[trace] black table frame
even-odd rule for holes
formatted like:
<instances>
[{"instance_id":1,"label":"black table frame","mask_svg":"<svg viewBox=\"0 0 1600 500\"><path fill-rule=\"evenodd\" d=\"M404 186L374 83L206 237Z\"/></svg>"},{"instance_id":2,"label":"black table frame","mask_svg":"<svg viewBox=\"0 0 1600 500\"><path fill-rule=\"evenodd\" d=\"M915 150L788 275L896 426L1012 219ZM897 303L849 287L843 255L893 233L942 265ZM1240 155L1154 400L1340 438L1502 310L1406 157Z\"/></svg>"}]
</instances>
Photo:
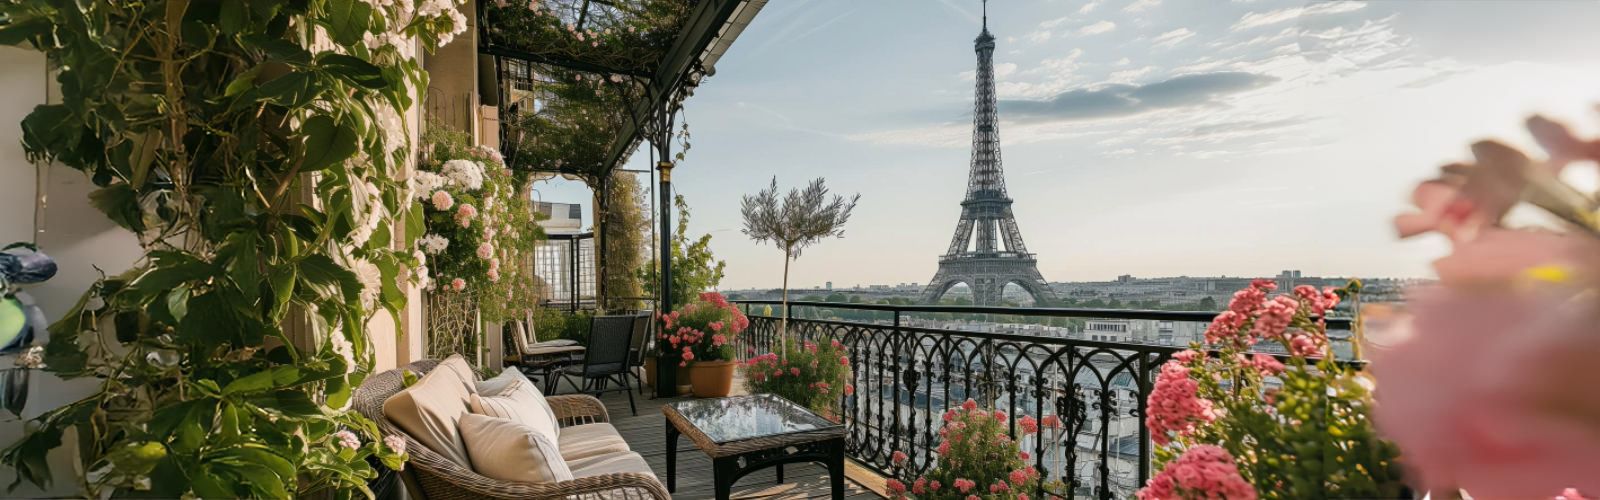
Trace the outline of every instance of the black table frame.
<instances>
[{"instance_id":1,"label":"black table frame","mask_svg":"<svg viewBox=\"0 0 1600 500\"><path fill-rule=\"evenodd\" d=\"M783 465L790 463L819 463L828 469L831 483L831 497L835 500L843 500L845 475L844 461L845 439L843 435L799 444L782 444L749 452L721 457L712 457L715 498L719 500L730 499L732 487L738 480L753 472L770 467L776 467L777 483L784 482ZM667 418L666 425L666 459L668 492L674 492L676 488L676 473L677 445L681 431Z\"/></svg>"}]
</instances>

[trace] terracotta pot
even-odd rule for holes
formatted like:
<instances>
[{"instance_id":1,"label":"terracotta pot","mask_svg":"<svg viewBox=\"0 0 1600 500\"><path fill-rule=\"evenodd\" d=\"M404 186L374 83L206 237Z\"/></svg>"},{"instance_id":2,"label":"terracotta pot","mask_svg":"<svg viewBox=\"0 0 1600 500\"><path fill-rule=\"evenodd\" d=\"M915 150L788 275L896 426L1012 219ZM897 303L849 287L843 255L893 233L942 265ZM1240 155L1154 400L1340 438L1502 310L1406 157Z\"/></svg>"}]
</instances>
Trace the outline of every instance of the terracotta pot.
<instances>
[{"instance_id":1,"label":"terracotta pot","mask_svg":"<svg viewBox=\"0 0 1600 500\"><path fill-rule=\"evenodd\" d=\"M687 367L678 367L676 375L677 387L677 391L680 396L685 395L690 395L692 392L691 370Z\"/></svg>"},{"instance_id":2,"label":"terracotta pot","mask_svg":"<svg viewBox=\"0 0 1600 500\"><path fill-rule=\"evenodd\" d=\"M689 366L689 376L692 383L693 395L697 397L727 397L731 390L734 371L736 364L730 360L721 361L698 361Z\"/></svg>"}]
</instances>

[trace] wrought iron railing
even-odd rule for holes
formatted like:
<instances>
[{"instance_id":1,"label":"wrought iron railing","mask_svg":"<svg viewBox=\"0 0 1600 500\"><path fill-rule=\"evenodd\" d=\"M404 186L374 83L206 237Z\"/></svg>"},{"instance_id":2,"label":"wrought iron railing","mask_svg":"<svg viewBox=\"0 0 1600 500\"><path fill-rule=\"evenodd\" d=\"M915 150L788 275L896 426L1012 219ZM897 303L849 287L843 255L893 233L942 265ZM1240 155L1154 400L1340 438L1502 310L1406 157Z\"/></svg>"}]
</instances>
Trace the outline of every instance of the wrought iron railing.
<instances>
[{"instance_id":1,"label":"wrought iron railing","mask_svg":"<svg viewBox=\"0 0 1600 500\"><path fill-rule=\"evenodd\" d=\"M942 412L970 398L1011 415L1009 431L1044 477L1044 493L1070 498L1128 498L1149 479L1153 444L1143 422L1145 403L1159 366L1202 332L1215 313L1081 309L893 305L790 302L789 338L822 342L838 339L849 352L856 392L840 403L848 432L847 452L857 461L884 474L907 479L935 466ZM742 354L769 352L776 346L779 322L777 301L739 301L751 319L751 328L739 339ZM1019 432L1015 422L1025 414L1046 423L1035 436ZM1084 325L1121 325L1119 340L1107 341ZM1329 330L1349 329L1349 320L1329 319ZM894 451L905 452L910 459L898 467L891 458ZM851 312L852 320L827 319Z\"/></svg>"}]
</instances>

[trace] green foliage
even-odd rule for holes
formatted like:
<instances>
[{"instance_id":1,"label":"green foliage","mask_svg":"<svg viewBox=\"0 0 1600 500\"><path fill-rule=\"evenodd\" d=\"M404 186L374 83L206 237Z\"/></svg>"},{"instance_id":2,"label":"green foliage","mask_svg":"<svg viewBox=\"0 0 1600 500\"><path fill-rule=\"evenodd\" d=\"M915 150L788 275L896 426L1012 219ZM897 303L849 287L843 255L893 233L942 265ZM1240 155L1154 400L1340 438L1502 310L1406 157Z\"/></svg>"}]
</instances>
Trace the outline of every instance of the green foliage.
<instances>
[{"instance_id":1,"label":"green foliage","mask_svg":"<svg viewBox=\"0 0 1600 500\"><path fill-rule=\"evenodd\" d=\"M691 241L687 235L690 213L685 199L680 195L674 200L677 211L677 229L674 233L671 248L672 270L672 303L680 305L692 303L700 292L715 289L724 275L725 262L715 259L710 248L711 235L705 234ZM658 297L661 283L658 267L652 266L644 269L641 273L644 288L648 294Z\"/></svg>"},{"instance_id":2,"label":"green foliage","mask_svg":"<svg viewBox=\"0 0 1600 500\"><path fill-rule=\"evenodd\" d=\"M569 312L551 308L540 308L535 312L534 323L535 333L539 341L558 339L571 339L577 341L581 344L586 344L588 339L592 321L592 313L585 311Z\"/></svg>"},{"instance_id":3,"label":"green foliage","mask_svg":"<svg viewBox=\"0 0 1600 500\"><path fill-rule=\"evenodd\" d=\"M46 53L60 85L60 103L38 106L23 122L23 144L31 157L84 172L97 187L90 202L118 225L136 233L146 255L130 271L100 280L52 329L44 360L61 377L99 379L94 394L39 416L23 439L4 451L3 460L24 480L43 485L55 479L44 458L70 429L76 433L79 480L86 498L118 495L280 498L326 491L334 499L370 495L365 482L376 476L368 457L398 469L405 457L382 444L375 424L344 407L373 364L366 323L380 307L398 316L406 298L399 285L417 261L392 246L409 247L408 232L387 224L413 208L402 171L409 150L403 112L428 78L416 59L390 41L420 39L429 47L466 27L452 4L426 18L354 0L80 2L14 0L0 3L0 43L26 45Z\"/></svg>"},{"instance_id":4,"label":"green foliage","mask_svg":"<svg viewBox=\"0 0 1600 500\"><path fill-rule=\"evenodd\" d=\"M606 296L604 306L609 309L639 309L640 301L632 298L643 297L644 291L642 278L639 272L645 265L645 257L649 244L645 237L649 232L649 207L642 193L642 187L637 176L627 172L613 171L605 187L606 204L603 211L602 238L604 260L603 279L603 289ZM630 299L616 299L623 296Z\"/></svg>"},{"instance_id":5,"label":"green foliage","mask_svg":"<svg viewBox=\"0 0 1600 500\"><path fill-rule=\"evenodd\" d=\"M622 0L607 8L589 8L587 13L582 10L590 3L580 0L549 0L532 4L522 3L486 4L489 29L486 35L491 44L552 59L576 61L629 73L651 74L675 41L691 4L680 0ZM575 29L580 15L583 19L583 32Z\"/></svg>"},{"instance_id":6,"label":"green foliage","mask_svg":"<svg viewBox=\"0 0 1600 500\"><path fill-rule=\"evenodd\" d=\"M851 368L845 347L836 341L819 344L807 341L800 345L790 344L784 353L770 353L750 359L744 368L744 378L748 392L775 394L827 416L838 417L842 398L854 392L851 382Z\"/></svg>"}]
</instances>

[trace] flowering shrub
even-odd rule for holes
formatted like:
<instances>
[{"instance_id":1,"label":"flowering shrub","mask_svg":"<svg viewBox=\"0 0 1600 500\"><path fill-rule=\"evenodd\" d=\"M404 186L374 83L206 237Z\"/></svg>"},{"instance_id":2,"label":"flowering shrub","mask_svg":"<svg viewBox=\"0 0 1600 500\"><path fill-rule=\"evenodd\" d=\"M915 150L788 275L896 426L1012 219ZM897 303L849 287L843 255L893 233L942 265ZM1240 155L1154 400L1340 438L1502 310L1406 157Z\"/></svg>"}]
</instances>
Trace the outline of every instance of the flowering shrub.
<instances>
[{"instance_id":1,"label":"flowering shrub","mask_svg":"<svg viewBox=\"0 0 1600 500\"><path fill-rule=\"evenodd\" d=\"M842 398L854 394L854 386L849 383L851 379L851 365L844 346L836 340L820 345L809 341L799 345L791 344L784 356L774 353L768 353L749 359L744 367L747 390L752 393L773 393L825 415L835 415Z\"/></svg>"},{"instance_id":2,"label":"flowering shrub","mask_svg":"<svg viewBox=\"0 0 1600 500\"><path fill-rule=\"evenodd\" d=\"M465 293L479 299L476 305L488 322L520 317L526 313L525 308L537 300L537 289L531 269L515 264L523 261L543 234L535 221L523 188L525 182L506 167L498 151L491 148L470 146L465 135L442 127L431 127L424 138L428 154L410 180L416 196L424 208L422 212L424 235L418 239L415 257L424 263L413 272L427 290L444 293Z\"/></svg>"},{"instance_id":3,"label":"flowering shrub","mask_svg":"<svg viewBox=\"0 0 1600 500\"><path fill-rule=\"evenodd\" d=\"M947 410L943 416L937 466L908 485L896 479L888 480L888 488L892 498L951 499L981 498L988 499L1029 499L1029 493L1038 489L1040 476L1037 470L1028 464L1028 456L1007 433L1008 415L1002 411L988 411L980 408L974 400L968 400L960 407ZM1035 434L1040 426L1030 415L1018 419L1018 428L1025 434ZM891 456L892 465L897 469L907 467L908 456L898 451Z\"/></svg>"},{"instance_id":4,"label":"flowering shrub","mask_svg":"<svg viewBox=\"0 0 1600 500\"><path fill-rule=\"evenodd\" d=\"M1205 339L1216 355L1197 343L1162 366L1147 401L1145 423L1156 445L1157 473L1138 494L1141 500L1209 498L1395 498L1402 490L1394 447L1377 438L1367 414L1371 397L1365 375L1333 359L1323 317L1359 285L1340 290L1298 286L1289 294L1269 296L1277 287L1271 280L1258 280L1236 294L1205 332ZM1282 362L1275 356L1253 351L1267 343L1277 344L1289 353Z\"/></svg>"},{"instance_id":5,"label":"flowering shrub","mask_svg":"<svg viewBox=\"0 0 1600 500\"><path fill-rule=\"evenodd\" d=\"M681 367L696 361L713 361L732 360L736 354L733 341L750 325L747 317L718 292L703 292L698 300L678 310L659 316L663 327L658 334L658 349L664 352L681 352Z\"/></svg>"},{"instance_id":6,"label":"flowering shrub","mask_svg":"<svg viewBox=\"0 0 1600 500\"><path fill-rule=\"evenodd\" d=\"M1600 385L1582 382L1595 380L1590 365L1600 353L1600 294L1600 222L1595 218L1593 189L1563 183L1564 169L1577 162L1590 175L1600 157L1600 140L1575 136L1565 125L1535 116L1525 125L1546 154L1537 158L1495 140L1472 144L1472 160L1442 167L1439 177L1420 183L1412 194L1417 210L1397 217L1394 225L1402 237L1436 232L1451 241L1451 253L1433 262L1438 282L1408 290L1405 310L1363 310L1370 326L1372 373L1377 382L1375 418L1382 435L1394 440L1404 453L1408 473L1419 490L1431 490L1437 499L1459 488L1478 498L1544 498L1571 486L1571 496L1600 494L1600 399ZM1509 227L1504 216L1523 203L1561 221L1559 230Z\"/></svg>"}]
</instances>

